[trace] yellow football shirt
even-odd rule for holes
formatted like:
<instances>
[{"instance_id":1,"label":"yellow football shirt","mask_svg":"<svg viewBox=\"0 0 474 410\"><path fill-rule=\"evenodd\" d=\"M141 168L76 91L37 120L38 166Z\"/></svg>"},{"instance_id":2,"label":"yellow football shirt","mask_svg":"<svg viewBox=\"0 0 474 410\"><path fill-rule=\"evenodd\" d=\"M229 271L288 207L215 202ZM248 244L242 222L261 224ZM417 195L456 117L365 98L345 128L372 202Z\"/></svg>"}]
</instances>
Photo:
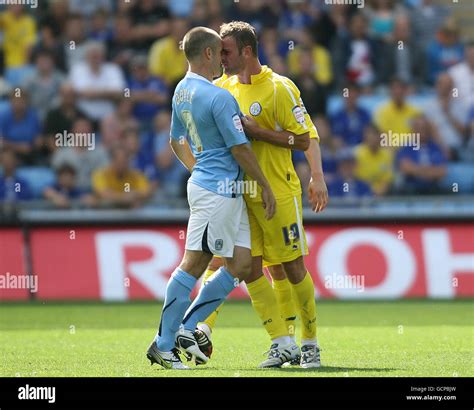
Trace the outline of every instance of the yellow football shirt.
<instances>
[{"instance_id":1,"label":"yellow football shirt","mask_svg":"<svg viewBox=\"0 0 474 410\"><path fill-rule=\"evenodd\" d=\"M148 64L150 73L163 79L169 85L170 85L180 80L186 73L188 66L186 58L182 49L180 49L176 41L170 36L169 36L156 41L152 46L150 50Z\"/></svg>"},{"instance_id":2,"label":"yellow football shirt","mask_svg":"<svg viewBox=\"0 0 474 410\"><path fill-rule=\"evenodd\" d=\"M7 68L10 68L22 66L28 63L29 54L28 53L29 48L33 46L36 40L36 24L34 19L30 16L25 14L17 18L9 11L6 11L0 15L0 29L2 29L4 33L3 44L5 55L5 64Z\"/></svg>"},{"instance_id":3,"label":"yellow football shirt","mask_svg":"<svg viewBox=\"0 0 474 410\"><path fill-rule=\"evenodd\" d=\"M263 66L259 74L251 76L251 84L241 84L236 75L228 77L224 76L215 81L214 84L228 90L236 99L243 114L253 117L259 125L264 128L278 131L285 130L293 134L295 138L309 131L311 138L319 139L319 135L307 112L301 99L299 90L291 80L275 73L267 66ZM251 140L252 148L256 155L258 162L274 193L276 199L301 194L301 185L292 162L291 149L277 146L263 141ZM246 200L256 202L261 201L261 194L259 186L257 195L253 197L246 195ZM249 176L245 176L245 180L251 180Z\"/></svg>"},{"instance_id":4,"label":"yellow football shirt","mask_svg":"<svg viewBox=\"0 0 474 410\"><path fill-rule=\"evenodd\" d=\"M118 193L122 193L125 192L126 183L128 186L130 191L135 191L145 193L150 190L150 185L146 176L138 170L130 170L120 178L109 166L105 168L99 169L94 172L92 178L92 186L94 191L98 193L107 190L111 190Z\"/></svg>"},{"instance_id":5,"label":"yellow football shirt","mask_svg":"<svg viewBox=\"0 0 474 410\"><path fill-rule=\"evenodd\" d=\"M382 132L387 134L388 146L397 148L400 146L401 134L412 133L411 121L420 114L420 111L415 107L410 104L406 103L401 107L396 106L393 101L390 101L384 105L376 112L375 119L375 123Z\"/></svg>"},{"instance_id":6,"label":"yellow football shirt","mask_svg":"<svg viewBox=\"0 0 474 410\"><path fill-rule=\"evenodd\" d=\"M387 148L381 148L374 152L368 148L368 146L364 144L359 144L354 151L356 161L355 176L369 184L374 191L376 191L383 185L392 181L394 176L393 171L393 151Z\"/></svg>"}]
</instances>

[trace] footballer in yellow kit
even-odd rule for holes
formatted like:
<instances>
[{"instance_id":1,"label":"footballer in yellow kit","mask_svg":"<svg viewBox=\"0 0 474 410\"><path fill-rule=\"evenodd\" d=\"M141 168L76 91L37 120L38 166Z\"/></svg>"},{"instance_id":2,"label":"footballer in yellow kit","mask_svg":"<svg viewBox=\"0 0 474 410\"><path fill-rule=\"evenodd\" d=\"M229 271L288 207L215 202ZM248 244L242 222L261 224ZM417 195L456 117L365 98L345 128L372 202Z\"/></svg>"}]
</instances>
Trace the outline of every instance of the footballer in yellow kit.
<instances>
[{"instance_id":1,"label":"footballer in yellow kit","mask_svg":"<svg viewBox=\"0 0 474 410\"><path fill-rule=\"evenodd\" d=\"M293 166L291 149L303 150L311 169L312 177L309 188L309 197L313 210L320 211L327 205L327 190L323 177L317 131L305 109L298 89L291 80L272 71L269 67L260 65L257 55L257 40L254 28L245 22L231 22L221 26L220 34L223 41L222 58L225 74L213 83L228 90L236 99L243 114L242 122L263 173L270 183L277 202L276 213L271 220L265 220L263 207L258 191L246 190L244 194L248 209L251 232L252 272L246 283L253 305L272 341L268 359L260 367L278 367L286 362L287 353L295 343L288 320L294 320L298 313L302 323L301 355L297 355L302 368L320 367L319 348L316 337L316 312L313 281L304 264L303 258L308 252L302 221L301 184ZM262 271L262 263L268 266L273 280L273 290ZM216 318L214 313L205 323L211 329ZM214 269L210 266L208 274Z\"/></svg>"}]
</instances>

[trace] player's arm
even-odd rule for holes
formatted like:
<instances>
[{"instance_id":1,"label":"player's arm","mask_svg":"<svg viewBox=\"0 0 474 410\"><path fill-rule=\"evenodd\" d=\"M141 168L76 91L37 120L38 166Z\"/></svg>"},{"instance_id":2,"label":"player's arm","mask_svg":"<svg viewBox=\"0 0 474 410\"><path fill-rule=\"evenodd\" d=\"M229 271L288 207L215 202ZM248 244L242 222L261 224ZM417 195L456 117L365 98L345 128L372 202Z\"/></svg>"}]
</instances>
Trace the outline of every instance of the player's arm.
<instances>
[{"instance_id":1,"label":"player's arm","mask_svg":"<svg viewBox=\"0 0 474 410\"><path fill-rule=\"evenodd\" d=\"M172 137L170 139L170 144L171 148L178 159L189 171L191 173L196 162L195 158L189 145L188 141L183 137L176 139Z\"/></svg>"},{"instance_id":2,"label":"player's arm","mask_svg":"<svg viewBox=\"0 0 474 410\"><path fill-rule=\"evenodd\" d=\"M327 206L328 200L328 192L324 178L322 163L321 153L318 140L315 137L310 140L309 148L304 153L309 166L310 167L311 177L308 187L308 198L311 204L313 211L320 212Z\"/></svg>"},{"instance_id":3,"label":"player's arm","mask_svg":"<svg viewBox=\"0 0 474 410\"><path fill-rule=\"evenodd\" d=\"M282 131L278 131L267 129L260 127L254 119L248 116L244 116L242 119L243 126L247 135L254 139L266 142L278 146L289 149L306 151L309 147L310 143L310 139L309 132L297 135L289 131L284 130Z\"/></svg>"},{"instance_id":4,"label":"player's arm","mask_svg":"<svg viewBox=\"0 0 474 410\"><path fill-rule=\"evenodd\" d=\"M187 133L186 129L179 116L177 112L174 100L172 102L172 113L171 117L170 138L170 144L171 148L178 159L189 171L191 173L196 162L196 160L193 154L190 146L188 142L185 137Z\"/></svg>"},{"instance_id":5,"label":"player's arm","mask_svg":"<svg viewBox=\"0 0 474 410\"><path fill-rule=\"evenodd\" d=\"M259 165L256 157L254 153L247 142L243 144L235 145L231 147L231 152L233 156L245 173L257 182L257 183L262 189L262 197L263 205L265 209L266 219L271 219L275 213L276 207L276 202L272 190Z\"/></svg>"}]
</instances>

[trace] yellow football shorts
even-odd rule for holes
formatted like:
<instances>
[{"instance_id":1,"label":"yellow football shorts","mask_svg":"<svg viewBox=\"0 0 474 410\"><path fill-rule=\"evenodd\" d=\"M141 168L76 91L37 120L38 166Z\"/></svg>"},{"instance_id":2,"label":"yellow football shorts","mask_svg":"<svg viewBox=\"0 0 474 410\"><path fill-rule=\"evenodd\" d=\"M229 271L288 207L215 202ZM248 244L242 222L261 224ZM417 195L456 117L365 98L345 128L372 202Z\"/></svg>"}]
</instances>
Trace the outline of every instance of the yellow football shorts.
<instances>
[{"instance_id":1,"label":"yellow football shorts","mask_svg":"<svg viewBox=\"0 0 474 410\"><path fill-rule=\"evenodd\" d=\"M301 256L308 254L308 250L305 233L302 223L302 204L301 195L296 196L290 196L277 199L275 216L269 220L265 219L265 211L261 202L255 202L247 201L247 206L249 217L251 240L251 252L252 256L263 256L264 266L269 266L286 262L292 261Z\"/></svg>"}]
</instances>

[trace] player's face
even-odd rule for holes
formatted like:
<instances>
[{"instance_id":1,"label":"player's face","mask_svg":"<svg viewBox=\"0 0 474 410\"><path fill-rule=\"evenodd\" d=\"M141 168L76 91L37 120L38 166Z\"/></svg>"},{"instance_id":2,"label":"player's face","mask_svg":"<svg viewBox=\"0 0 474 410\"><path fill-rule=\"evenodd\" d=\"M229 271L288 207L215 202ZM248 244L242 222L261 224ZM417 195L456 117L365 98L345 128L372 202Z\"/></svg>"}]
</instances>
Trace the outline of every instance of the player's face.
<instances>
[{"instance_id":1,"label":"player's face","mask_svg":"<svg viewBox=\"0 0 474 410\"><path fill-rule=\"evenodd\" d=\"M212 70L213 78L217 78L221 76L222 76L223 67L222 66L222 43L220 40L217 45L213 54L212 63Z\"/></svg>"},{"instance_id":2,"label":"player's face","mask_svg":"<svg viewBox=\"0 0 474 410\"><path fill-rule=\"evenodd\" d=\"M224 71L228 76L237 74L243 70L244 66L243 56L239 52L235 38L228 36L223 39L222 44L222 62L224 69Z\"/></svg>"}]
</instances>

